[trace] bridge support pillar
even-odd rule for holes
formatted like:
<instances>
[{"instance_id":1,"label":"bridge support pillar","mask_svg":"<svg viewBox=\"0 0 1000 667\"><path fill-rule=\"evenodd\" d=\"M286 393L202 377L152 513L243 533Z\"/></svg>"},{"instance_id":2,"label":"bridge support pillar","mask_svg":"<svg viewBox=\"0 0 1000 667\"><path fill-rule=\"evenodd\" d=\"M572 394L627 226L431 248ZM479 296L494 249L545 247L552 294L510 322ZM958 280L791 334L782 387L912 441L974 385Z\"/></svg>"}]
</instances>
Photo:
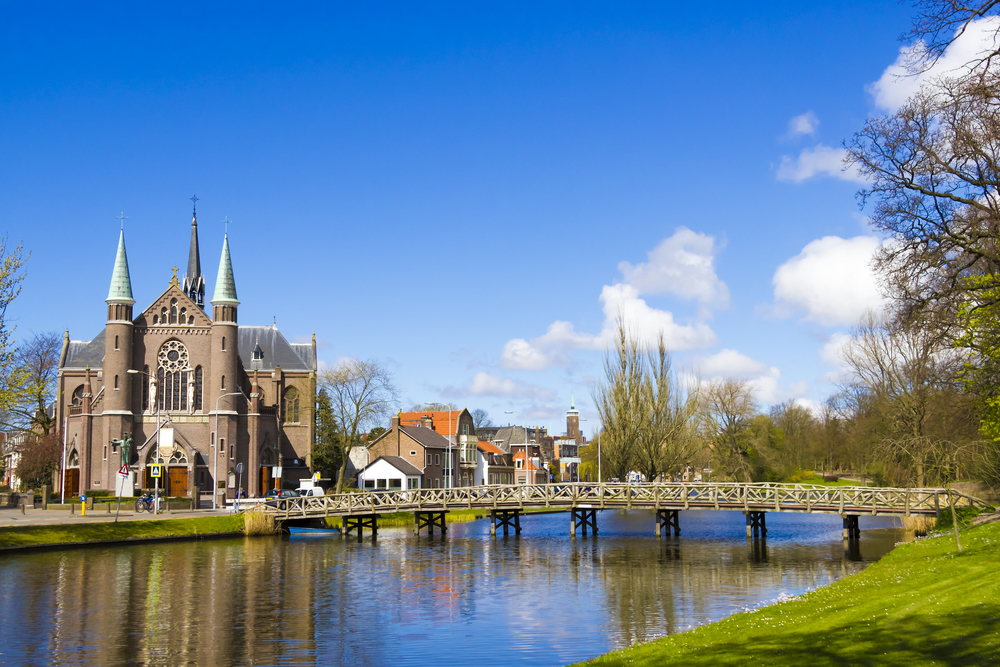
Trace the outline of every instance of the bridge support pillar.
<instances>
[{"instance_id":1,"label":"bridge support pillar","mask_svg":"<svg viewBox=\"0 0 1000 667\"><path fill-rule=\"evenodd\" d=\"M416 511L415 514L414 534L419 535L422 528L426 527L430 538L434 536L434 528L438 527L442 536L447 532L446 519L446 515L449 511Z\"/></svg>"},{"instance_id":2,"label":"bridge support pillar","mask_svg":"<svg viewBox=\"0 0 1000 667\"><path fill-rule=\"evenodd\" d=\"M747 538L766 538L767 534L765 512L759 512L749 511L744 513L746 516L746 534Z\"/></svg>"},{"instance_id":3,"label":"bridge support pillar","mask_svg":"<svg viewBox=\"0 0 1000 667\"><path fill-rule=\"evenodd\" d=\"M586 537L589 526L592 530L595 537L598 532L596 521L596 510L592 509L584 509L572 508L571 515L570 534L575 536L577 526L581 526L581 536Z\"/></svg>"},{"instance_id":4,"label":"bridge support pillar","mask_svg":"<svg viewBox=\"0 0 1000 667\"><path fill-rule=\"evenodd\" d=\"M520 510L491 510L491 527L490 531L492 536L496 535L498 527L502 528L503 534L506 537L510 528L514 528L516 536L521 534L520 520Z\"/></svg>"},{"instance_id":5,"label":"bridge support pillar","mask_svg":"<svg viewBox=\"0 0 1000 667\"><path fill-rule=\"evenodd\" d=\"M364 528L370 528L373 538L377 538L377 531L378 527L377 520L377 515L373 514L369 515L364 515L342 516L342 527L341 534L343 538L347 536L356 529L358 541L362 540Z\"/></svg>"},{"instance_id":6,"label":"bridge support pillar","mask_svg":"<svg viewBox=\"0 0 1000 667\"><path fill-rule=\"evenodd\" d=\"M843 521L843 538L846 540L855 540L860 539L859 516L846 514L842 515Z\"/></svg>"},{"instance_id":7,"label":"bridge support pillar","mask_svg":"<svg viewBox=\"0 0 1000 667\"><path fill-rule=\"evenodd\" d=\"M655 535L660 538L662 529L665 529L666 536L670 537L672 528L675 536L680 536L679 515L679 510L672 510L656 509L656 520Z\"/></svg>"}]
</instances>

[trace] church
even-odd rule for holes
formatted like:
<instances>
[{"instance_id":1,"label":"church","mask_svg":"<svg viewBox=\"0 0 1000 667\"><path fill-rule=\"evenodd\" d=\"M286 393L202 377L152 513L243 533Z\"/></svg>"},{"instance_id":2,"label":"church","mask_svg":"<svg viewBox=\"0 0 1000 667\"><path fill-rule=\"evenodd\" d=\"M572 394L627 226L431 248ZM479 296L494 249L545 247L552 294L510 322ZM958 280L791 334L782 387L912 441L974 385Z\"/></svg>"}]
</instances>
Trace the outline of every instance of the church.
<instances>
[{"instance_id":1,"label":"church","mask_svg":"<svg viewBox=\"0 0 1000 667\"><path fill-rule=\"evenodd\" d=\"M299 478L308 478L313 445L317 363L315 333L311 343L291 343L273 326L248 326L238 324L239 302L228 238L225 234L209 314L205 305L206 283L201 268L196 209L193 214L187 271L179 282L176 266L165 290L136 316L123 229L120 235L106 304L107 326L90 340L71 340L67 330L59 363L56 414L64 436L63 489L67 497L89 490L108 490L126 495L158 485L170 497L233 499L240 492L254 498L279 485L297 487ZM129 472L120 475L126 460Z\"/></svg>"}]
</instances>

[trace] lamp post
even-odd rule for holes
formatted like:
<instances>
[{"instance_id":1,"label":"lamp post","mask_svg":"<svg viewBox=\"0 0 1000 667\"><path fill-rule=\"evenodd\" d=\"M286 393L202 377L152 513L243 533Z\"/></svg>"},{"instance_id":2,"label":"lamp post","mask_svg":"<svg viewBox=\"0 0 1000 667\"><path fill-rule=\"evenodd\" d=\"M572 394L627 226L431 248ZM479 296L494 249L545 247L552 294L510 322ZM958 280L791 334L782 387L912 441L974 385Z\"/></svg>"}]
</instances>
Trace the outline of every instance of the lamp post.
<instances>
[{"instance_id":1,"label":"lamp post","mask_svg":"<svg viewBox=\"0 0 1000 667\"><path fill-rule=\"evenodd\" d=\"M598 481L599 485L602 481L601 472L601 430L599 427L598 432ZM581 421L594 421L601 422L597 419L581 419Z\"/></svg>"},{"instance_id":2,"label":"lamp post","mask_svg":"<svg viewBox=\"0 0 1000 667\"><path fill-rule=\"evenodd\" d=\"M454 488L454 462L452 456L452 436L451 432L452 420L452 412L451 405L448 404L449 421L448 442L448 451L447 458L449 466L449 476L445 479L447 479L448 488ZM424 403L431 406L440 405L440 403L426 402Z\"/></svg>"},{"instance_id":3,"label":"lamp post","mask_svg":"<svg viewBox=\"0 0 1000 667\"><path fill-rule=\"evenodd\" d=\"M217 510L218 484L218 478L217 474L218 462L221 452L219 448L218 423L219 402L223 397L238 395L243 395L242 391L237 392L232 392L223 394L218 397L216 402L215 417L214 442L214 448L213 456L214 460L213 471L213 482L216 488L213 491L213 511ZM239 493L239 489L237 489L237 496Z\"/></svg>"},{"instance_id":4,"label":"lamp post","mask_svg":"<svg viewBox=\"0 0 1000 667\"><path fill-rule=\"evenodd\" d=\"M527 487L528 483L528 465L529 459L528 455L527 421L526 415L523 411L509 410L504 412L507 414L515 414L513 413L521 414L525 421L524 432L524 456L525 484Z\"/></svg>"}]
</instances>

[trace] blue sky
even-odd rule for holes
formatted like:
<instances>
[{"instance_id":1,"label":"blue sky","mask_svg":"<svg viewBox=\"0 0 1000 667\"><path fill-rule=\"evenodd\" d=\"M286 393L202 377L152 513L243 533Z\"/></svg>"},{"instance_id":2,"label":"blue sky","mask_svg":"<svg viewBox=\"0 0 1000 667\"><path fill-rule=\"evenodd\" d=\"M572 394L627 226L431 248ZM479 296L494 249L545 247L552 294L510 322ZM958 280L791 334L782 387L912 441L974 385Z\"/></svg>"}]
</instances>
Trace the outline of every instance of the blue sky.
<instances>
[{"instance_id":1,"label":"blue sky","mask_svg":"<svg viewBox=\"0 0 1000 667\"><path fill-rule=\"evenodd\" d=\"M435 400L488 409L495 421L508 421L505 410L524 411L529 421L561 431L572 391L585 418L594 416L588 388L598 374L610 314L622 308L646 338L663 329L680 368L707 378L731 375L755 381L762 405L791 399L816 404L834 391L836 346L864 306L879 304L866 264L876 243L853 196L860 183L839 170L839 146L872 114L891 108L892 67L912 9L887 1L816 6L798 2L669 7L666 3L344 4L173 3L159 6L4 2L0 47L0 232L31 250L23 293L11 308L20 336L68 328L73 339L89 339L101 330L122 210L134 292L141 308L165 290L174 265L186 269L191 195L197 193L203 265L211 295L227 216L243 324L277 324L291 340L318 336L323 365L348 356L383 359L394 371L404 407Z\"/></svg>"}]
</instances>

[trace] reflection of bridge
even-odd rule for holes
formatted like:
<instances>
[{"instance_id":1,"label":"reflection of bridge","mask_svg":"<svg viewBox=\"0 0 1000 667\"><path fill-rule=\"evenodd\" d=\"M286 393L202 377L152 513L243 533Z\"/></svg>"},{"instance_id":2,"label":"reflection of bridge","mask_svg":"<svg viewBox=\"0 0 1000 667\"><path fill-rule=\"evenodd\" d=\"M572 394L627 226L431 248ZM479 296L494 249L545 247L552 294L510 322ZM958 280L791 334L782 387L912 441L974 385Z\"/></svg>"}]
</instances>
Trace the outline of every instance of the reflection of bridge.
<instances>
[{"instance_id":1,"label":"reflection of bridge","mask_svg":"<svg viewBox=\"0 0 1000 667\"><path fill-rule=\"evenodd\" d=\"M743 511L747 518L747 536L766 535L765 513L786 512L838 514L844 518L844 538L859 538L858 516L934 516L954 502L955 506L987 506L983 501L954 490L919 488L826 487L818 485L751 483L671 483L634 485L615 483L592 484L588 483L543 485L499 485L438 489L353 493L313 497L301 497L272 501L262 507L284 525L328 517L342 517L344 534L367 528L376 533L378 515L397 512L414 512L416 533L426 526L432 534L436 525L444 533L446 513L453 510L476 509L489 510L491 517L491 531L494 535L499 526L507 536L509 527L520 533L520 517L525 512L543 510L571 512L570 533L575 534L578 525L585 536L589 527L597 534L596 512L605 509L650 509L656 512L656 536L665 528L667 534L680 534L678 511L691 509Z\"/></svg>"}]
</instances>

